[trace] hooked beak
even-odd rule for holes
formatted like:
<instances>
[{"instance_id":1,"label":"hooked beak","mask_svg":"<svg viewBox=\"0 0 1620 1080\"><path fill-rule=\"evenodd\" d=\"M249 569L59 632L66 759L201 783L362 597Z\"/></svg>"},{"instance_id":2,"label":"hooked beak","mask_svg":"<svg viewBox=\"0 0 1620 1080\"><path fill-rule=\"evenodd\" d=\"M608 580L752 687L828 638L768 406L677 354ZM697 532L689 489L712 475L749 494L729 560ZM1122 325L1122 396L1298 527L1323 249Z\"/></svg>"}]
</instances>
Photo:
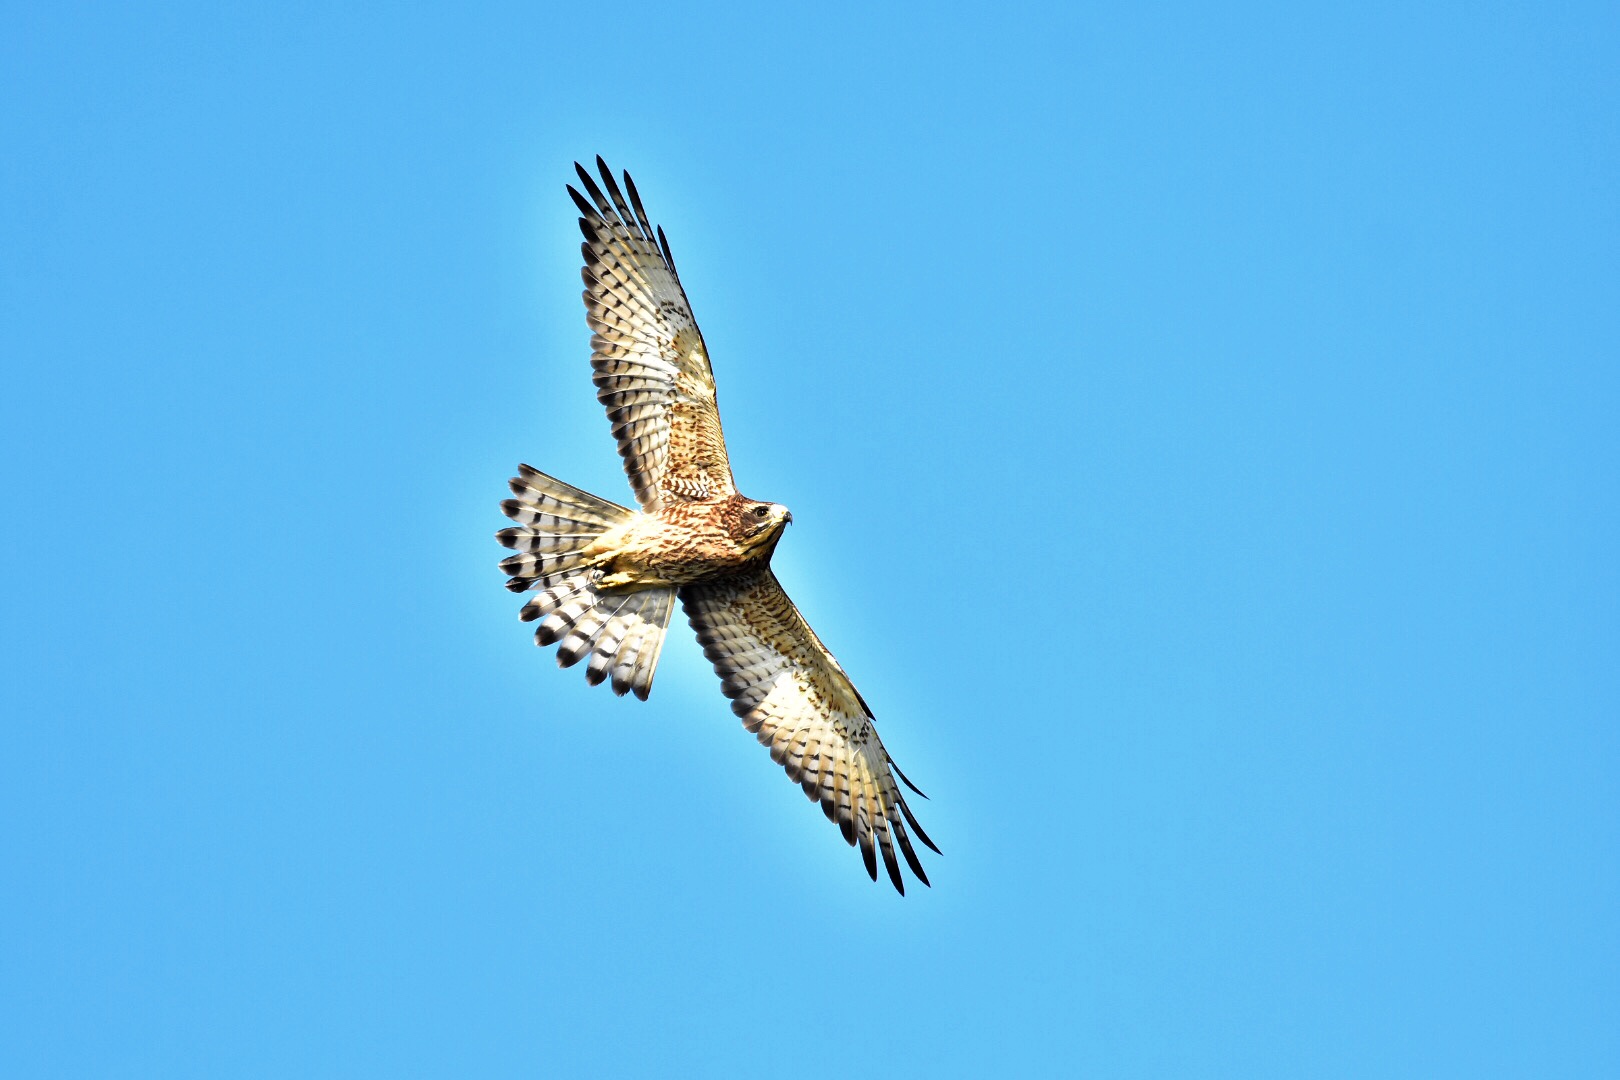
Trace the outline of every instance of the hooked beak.
<instances>
[{"instance_id":1,"label":"hooked beak","mask_svg":"<svg viewBox=\"0 0 1620 1080\"><path fill-rule=\"evenodd\" d=\"M793 516L790 510L785 515L784 520L784 524L791 524L793 521Z\"/></svg>"}]
</instances>

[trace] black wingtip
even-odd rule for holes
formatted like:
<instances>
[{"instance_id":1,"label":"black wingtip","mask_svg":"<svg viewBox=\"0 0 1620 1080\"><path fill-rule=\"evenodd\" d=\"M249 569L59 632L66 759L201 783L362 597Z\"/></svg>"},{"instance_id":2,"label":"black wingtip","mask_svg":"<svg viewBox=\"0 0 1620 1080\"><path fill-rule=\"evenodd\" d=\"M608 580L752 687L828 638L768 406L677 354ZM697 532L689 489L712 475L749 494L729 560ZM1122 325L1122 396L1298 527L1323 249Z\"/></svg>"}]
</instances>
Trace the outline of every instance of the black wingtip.
<instances>
[{"instance_id":1,"label":"black wingtip","mask_svg":"<svg viewBox=\"0 0 1620 1080\"><path fill-rule=\"evenodd\" d=\"M594 208L588 211L589 216L604 217L609 213L607 201L596 181L580 163L575 162L576 173L584 190L595 204Z\"/></svg>"},{"instance_id":2,"label":"black wingtip","mask_svg":"<svg viewBox=\"0 0 1620 1080\"><path fill-rule=\"evenodd\" d=\"M903 798L898 800L900 809L906 821L918 838L930 849L939 855L943 854L930 838L918 822Z\"/></svg>"},{"instance_id":3,"label":"black wingtip","mask_svg":"<svg viewBox=\"0 0 1620 1080\"><path fill-rule=\"evenodd\" d=\"M587 217L594 217L597 212L573 184L565 185L570 196L583 215Z\"/></svg>"},{"instance_id":4,"label":"black wingtip","mask_svg":"<svg viewBox=\"0 0 1620 1080\"><path fill-rule=\"evenodd\" d=\"M931 888L931 883L925 873L918 864L912 864L912 868L913 872L919 881L926 887Z\"/></svg>"},{"instance_id":5,"label":"black wingtip","mask_svg":"<svg viewBox=\"0 0 1620 1080\"><path fill-rule=\"evenodd\" d=\"M925 886L931 886L923 867L915 851L905 828L896 820L891 820L891 824L903 856L914 874Z\"/></svg>"},{"instance_id":6,"label":"black wingtip","mask_svg":"<svg viewBox=\"0 0 1620 1080\"><path fill-rule=\"evenodd\" d=\"M605 189L610 196L615 209L619 217L627 227L631 225L633 216L614 176L601 157L598 155L597 162L599 170Z\"/></svg>"},{"instance_id":7,"label":"black wingtip","mask_svg":"<svg viewBox=\"0 0 1620 1080\"><path fill-rule=\"evenodd\" d=\"M886 871L894 887L901 896L905 895L904 879L900 869L886 821L879 821L878 839Z\"/></svg>"},{"instance_id":8,"label":"black wingtip","mask_svg":"<svg viewBox=\"0 0 1620 1080\"><path fill-rule=\"evenodd\" d=\"M889 765L905 785L917 795L927 800L929 797L923 792L912 782L909 779L898 766L890 756L887 760Z\"/></svg>"},{"instance_id":9,"label":"black wingtip","mask_svg":"<svg viewBox=\"0 0 1620 1080\"><path fill-rule=\"evenodd\" d=\"M667 267L672 273L676 272L675 264L670 247L661 225L656 230L660 249Z\"/></svg>"},{"instance_id":10,"label":"black wingtip","mask_svg":"<svg viewBox=\"0 0 1620 1080\"><path fill-rule=\"evenodd\" d=\"M644 236L651 240L653 233L653 229L636 186L630 174L626 171L623 175L625 186L630 199L631 205Z\"/></svg>"}]
</instances>

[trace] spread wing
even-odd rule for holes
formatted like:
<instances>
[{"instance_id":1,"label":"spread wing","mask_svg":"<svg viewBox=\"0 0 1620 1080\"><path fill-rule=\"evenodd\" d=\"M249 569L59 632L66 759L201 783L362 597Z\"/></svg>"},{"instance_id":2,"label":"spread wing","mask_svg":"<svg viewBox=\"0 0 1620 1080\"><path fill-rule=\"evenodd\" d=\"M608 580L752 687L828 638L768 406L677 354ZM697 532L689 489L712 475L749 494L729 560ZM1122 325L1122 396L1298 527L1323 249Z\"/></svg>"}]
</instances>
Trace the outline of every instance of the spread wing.
<instances>
[{"instance_id":1,"label":"spread wing","mask_svg":"<svg viewBox=\"0 0 1620 1080\"><path fill-rule=\"evenodd\" d=\"M859 843L867 871L876 880L876 846L895 888L904 894L904 884L894 849L896 845L919 881L929 882L912 846L907 825L926 846L938 852L910 811L896 778L921 795L893 764L876 732L869 710L839 664L817 638L767 567L733 577L681 588L680 595L691 623L737 714L787 772L839 827L850 846Z\"/></svg>"},{"instance_id":2,"label":"spread wing","mask_svg":"<svg viewBox=\"0 0 1620 1080\"><path fill-rule=\"evenodd\" d=\"M603 184L575 163L585 194L571 186L567 189L582 212L584 300L592 336L594 379L599 401L606 407L630 483L642 509L652 513L670 501L722 498L735 492L717 407L714 381L706 348L677 275L663 230L651 227L637 191L627 172L623 179L628 201L600 156L596 160Z\"/></svg>"}]
</instances>

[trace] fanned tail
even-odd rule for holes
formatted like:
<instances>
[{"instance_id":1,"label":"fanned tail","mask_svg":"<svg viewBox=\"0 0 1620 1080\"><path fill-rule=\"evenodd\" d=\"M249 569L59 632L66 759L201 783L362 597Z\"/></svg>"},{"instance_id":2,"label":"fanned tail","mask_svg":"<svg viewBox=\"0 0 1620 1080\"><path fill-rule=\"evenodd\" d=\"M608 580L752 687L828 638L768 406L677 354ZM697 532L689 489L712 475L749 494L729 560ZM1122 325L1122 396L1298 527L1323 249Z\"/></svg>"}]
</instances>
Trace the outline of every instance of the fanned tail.
<instances>
[{"instance_id":1,"label":"fanned tail","mask_svg":"<svg viewBox=\"0 0 1620 1080\"><path fill-rule=\"evenodd\" d=\"M501 503L502 512L519 525L499 531L495 536L500 543L520 553L503 559L500 568L511 576L506 587L515 592L530 591L541 579L581 566L581 553L602 534L633 517L635 512L562 482L527 465L519 465L519 475L508 482L515 497Z\"/></svg>"},{"instance_id":2,"label":"fanned tail","mask_svg":"<svg viewBox=\"0 0 1620 1080\"><path fill-rule=\"evenodd\" d=\"M519 612L524 621L539 621L535 636L538 646L560 643L556 657L563 668L589 657L585 677L592 686L609 680L616 695L633 691L642 701L648 697L672 611L676 591L667 587L632 591L599 589L602 571L585 565L581 554L599 536L634 516L633 512L524 465L509 484L516 498L502 502L502 511L520 526L501 530L496 539L519 552L501 561L501 569L511 575L506 586L514 592L540 590Z\"/></svg>"}]
</instances>

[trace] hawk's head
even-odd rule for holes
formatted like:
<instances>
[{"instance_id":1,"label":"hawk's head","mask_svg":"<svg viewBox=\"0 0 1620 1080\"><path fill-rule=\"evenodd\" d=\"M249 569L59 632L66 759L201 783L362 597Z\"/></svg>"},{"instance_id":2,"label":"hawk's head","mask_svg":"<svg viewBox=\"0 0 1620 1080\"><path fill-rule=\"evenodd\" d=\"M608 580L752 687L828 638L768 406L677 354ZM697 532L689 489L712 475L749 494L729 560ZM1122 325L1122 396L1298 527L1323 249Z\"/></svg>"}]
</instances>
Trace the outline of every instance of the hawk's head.
<instances>
[{"instance_id":1,"label":"hawk's head","mask_svg":"<svg viewBox=\"0 0 1620 1080\"><path fill-rule=\"evenodd\" d=\"M786 507L778 504L753 500L740 496L733 496L725 515L726 524L732 538L740 545L749 550L764 547L773 547L786 524L792 522L792 516Z\"/></svg>"}]
</instances>

